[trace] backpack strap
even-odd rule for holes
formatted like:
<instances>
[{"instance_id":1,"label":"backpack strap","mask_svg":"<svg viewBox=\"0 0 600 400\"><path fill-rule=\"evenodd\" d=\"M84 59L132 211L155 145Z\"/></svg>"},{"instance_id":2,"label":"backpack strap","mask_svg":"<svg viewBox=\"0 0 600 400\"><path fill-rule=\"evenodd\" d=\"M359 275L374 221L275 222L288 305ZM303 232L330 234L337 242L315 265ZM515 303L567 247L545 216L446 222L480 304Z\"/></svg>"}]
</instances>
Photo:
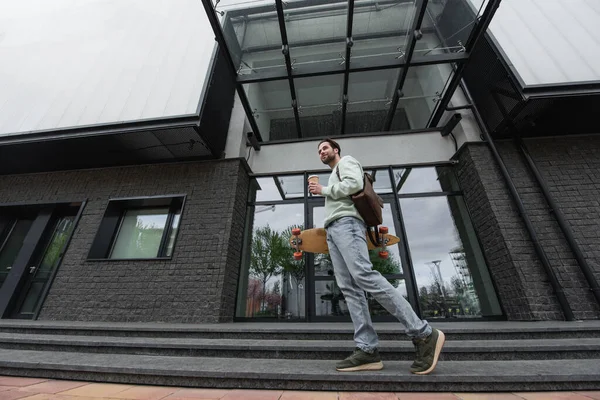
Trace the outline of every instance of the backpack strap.
<instances>
[{"instance_id":1,"label":"backpack strap","mask_svg":"<svg viewBox=\"0 0 600 400\"><path fill-rule=\"evenodd\" d=\"M372 231L369 226L368 228L367 226L367 233L369 238L373 245L377 246L376 247L380 246L382 242L382 238L379 234L377 227L375 227ZM341 183L342 180L340 176L339 170L339 166L336 166L335 172L336 171L337 176ZM364 179L364 175L363 173L363 177ZM372 235L374 234L375 236Z\"/></svg>"}]
</instances>

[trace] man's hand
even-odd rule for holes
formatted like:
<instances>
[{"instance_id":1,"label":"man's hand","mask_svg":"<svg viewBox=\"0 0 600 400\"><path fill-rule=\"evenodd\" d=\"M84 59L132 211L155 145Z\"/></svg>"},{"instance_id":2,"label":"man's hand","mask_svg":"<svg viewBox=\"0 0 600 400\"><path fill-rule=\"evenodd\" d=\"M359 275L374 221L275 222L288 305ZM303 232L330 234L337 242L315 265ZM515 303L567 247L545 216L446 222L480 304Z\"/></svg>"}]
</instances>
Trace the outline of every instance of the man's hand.
<instances>
[{"instance_id":1,"label":"man's hand","mask_svg":"<svg viewBox=\"0 0 600 400\"><path fill-rule=\"evenodd\" d=\"M309 185L309 192L312 194L321 195L323 186L321 184L313 182L310 182Z\"/></svg>"}]
</instances>

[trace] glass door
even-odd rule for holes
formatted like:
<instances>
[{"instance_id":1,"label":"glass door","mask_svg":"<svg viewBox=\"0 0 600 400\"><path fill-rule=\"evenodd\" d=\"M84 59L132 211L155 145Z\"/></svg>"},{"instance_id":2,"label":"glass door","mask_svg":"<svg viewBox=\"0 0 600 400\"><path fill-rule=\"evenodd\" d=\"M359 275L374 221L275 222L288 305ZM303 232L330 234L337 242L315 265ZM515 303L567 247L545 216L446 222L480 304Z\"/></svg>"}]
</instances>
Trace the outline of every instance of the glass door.
<instances>
[{"instance_id":1,"label":"glass door","mask_svg":"<svg viewBox=\"0 0 600 400\"><path fill-rule=\"evenodd\" d=\"M34 220L34 217L26 217L22 218L6 218L0 229L0 288L10 272L17 257L24 243L25 238Z\"/></svg>"},{"instance_id":2,"label":"glass door","mask_svg":"<svg viewBox=\"0 0 600 400\"><path fill-rule=\"evenodd\" d=\"M332 263L329 254L314 254L306 253L309 270L309 274L313 284L309 299L309 308L311 312L311 320L320 321L350 321L347 305L341 292L335 280ZM379 258L377 249L370 251L370 257L374 269L378 271L406 298L414 305L414 300L407 289L403 266L406 259L402 243L388 248L389 259ZM387 226L390 234L397 236L400 230L397 226L398 218L393 196L381 195L384 201L383 218L383 226ZM370 312L374 321L388 321L395 320L371 295L367 294ZM313 227L323 227L324 215L324 206L322 202L309 205L309 221Z\"/></svg>"},{"instance_id":3,"label":"glass door","mask_svg":"<svg viewBox=\"0 0 600 400\"><path fill-rule=\"evenodd\" d=\"M72 208L67 210L61 215L56 216L48 232L46 232L40 241L36 253L27 267L24 273L23 282L18 294L16 302L11 315L12 318L26 319L32 319L37 311L44 292L55 270L60 262L67 241L73 229L76 216L77 208Z\"/></svg>"}]
</instances>

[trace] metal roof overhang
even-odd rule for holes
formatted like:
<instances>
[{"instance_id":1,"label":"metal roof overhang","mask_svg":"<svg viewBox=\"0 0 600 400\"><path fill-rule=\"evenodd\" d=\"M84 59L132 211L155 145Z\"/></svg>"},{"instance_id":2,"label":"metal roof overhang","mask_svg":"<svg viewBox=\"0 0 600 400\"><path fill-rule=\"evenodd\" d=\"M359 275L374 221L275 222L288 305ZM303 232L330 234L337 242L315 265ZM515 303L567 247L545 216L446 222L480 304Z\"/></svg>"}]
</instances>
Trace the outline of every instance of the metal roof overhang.
<instances>
[{"instance_id":1,"label":"metal roof overhang","mask_svg":"<svg viewBox=\"0 0 600 400\"><path fill-rule=\"evenodd\" d=\"M56 130L25 132L0 136L0 174L28 173L72 169L91 168L189 160L220 159L224 150L231 111L233 106L235 86L223 65L224 61L223 52L215 48L210 76L203 91L195 114L147 120L76 127Z\"/></svg>"},{"instance_id":2,"label":"metal roof overhang","mask_svg":"<svg viewBox=\"0 0 600 400\"><path fill-rule=\"evenodd\" d=\"M298 100L295 79L338 74L343 75L343 88L341 98L341 114L340 135L347 134L345 127L348 102L349 73L393 69L399 69L395 82L395 88L387 109L385 120L381 132L392 131L392 121L399 101L404 95L403 91L408 71L412 67L443 63L452 64L454 71L443 90L427 124L428 128L439 126L452 96L462 77L463 70L468 63L472 52L488 27L501 0L490 0L481 15L468 16L469 0L447 0L437 26L429 27L422 26L429 2L433 4L443 4L435 0L411 0L371 2L349 0L345 1L303 0L288 2L273 0L269 4L244 6L245 2L240 3L240 7L223 11L217 9L218 0L214 6L212 0L201 0L220 47L227 50L227 67L237 83L237 91L256 140L255 149L259 149L263 139L250 101L242 85L275 80L288 80L297 140L311 136L303 134L299 114L300 105ZM286 20L287 16L322 12L326 9L345 11L345 53L340 54L340 63L336 66L319 66L296 69L290 53ZM371 64L352 58L351 50L355 41L365 37L376 38L378 33L353 34L355 10L359 7L378 7L388 3L392 5L406 4L414 6L414 15L408 26L400 30L406 37L406 47L400 56L386 61ZM285 67L278 71L259 72L249 75L239 74L243 54L249 50L238 43L231 19L240 17L244 22L254 18L265 18L265 14L277 21L278 33L271 32L276 37L273 43L268 44L268 49L280 49ZM445 37L464 43L462 51L454 52L450 51L437 55L421 56L415 53L415 45L425 32L435 32L446 48ZM332 38L325 37L304 42L321 44L328 43Z\"/></svg>"},{"instance_id":3,"label":"metal roof overhang","mask_svg":"<svg viewBox=\"0 0 600 400\"><path fill-rule=\"evenodd\" d=\"M495 40L487 32L485 38L471 56L471 63L464 71L464 81L493 139L511 138L516 134L522 137L562 136L581 134L594 134L599 133L596 114L600 106L600 82L579 82L524 86L506 61L505 56Z\"/></svg>"}]
</instances>

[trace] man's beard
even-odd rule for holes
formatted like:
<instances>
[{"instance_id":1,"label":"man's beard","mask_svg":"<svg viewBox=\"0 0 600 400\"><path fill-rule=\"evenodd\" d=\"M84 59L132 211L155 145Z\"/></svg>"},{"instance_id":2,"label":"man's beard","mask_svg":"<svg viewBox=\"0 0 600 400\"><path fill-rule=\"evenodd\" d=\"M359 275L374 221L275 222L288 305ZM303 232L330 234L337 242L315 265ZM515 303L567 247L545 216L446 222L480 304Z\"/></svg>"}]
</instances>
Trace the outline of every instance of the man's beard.
<instances>
[{"instance_id":1,"label":"man's beard","mask_svg":"<svg viewBox=\"0 0 600 400\"><path fill-rule=\"evenodd\" d=\"M324 164L328 164L334 160L335 159L335 155L332 155L328 156L326 158L322 159L322 161Z\"/></svg>"}]
</instances>

